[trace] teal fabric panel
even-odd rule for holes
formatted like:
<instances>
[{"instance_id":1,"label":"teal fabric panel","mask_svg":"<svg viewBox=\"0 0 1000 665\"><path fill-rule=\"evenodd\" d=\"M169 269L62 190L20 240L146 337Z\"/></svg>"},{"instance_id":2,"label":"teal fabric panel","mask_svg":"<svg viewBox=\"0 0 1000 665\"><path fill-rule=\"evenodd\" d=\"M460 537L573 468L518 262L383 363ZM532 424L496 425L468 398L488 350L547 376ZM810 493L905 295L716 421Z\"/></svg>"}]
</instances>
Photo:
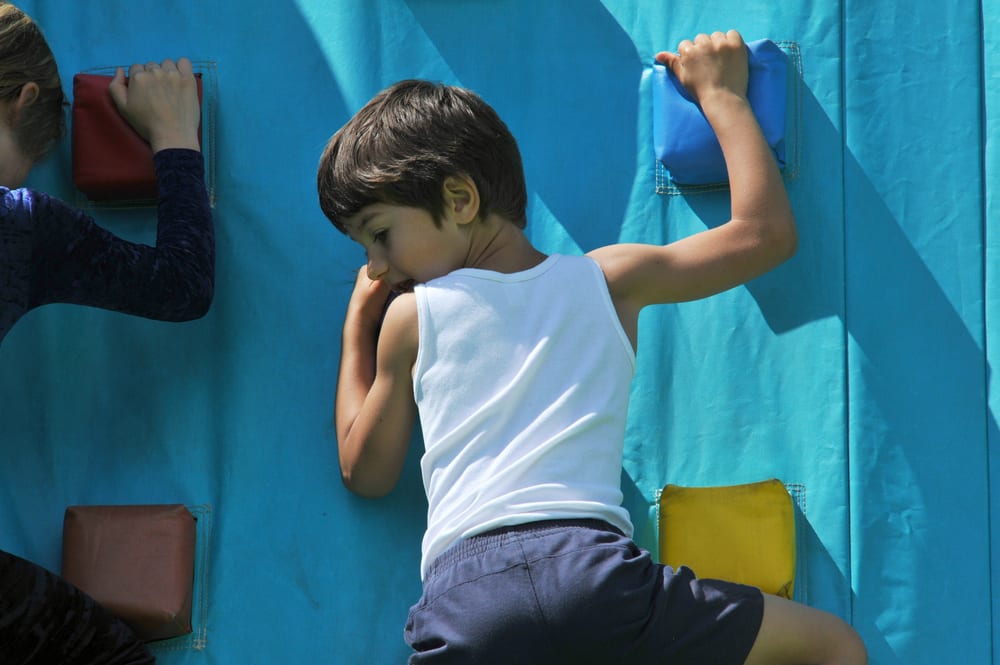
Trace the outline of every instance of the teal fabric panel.
<instances>
[{"instance_id":1,"label":"teal fabric panel","mask_svg":"<svg viewBox=\"0 0 1000 665\"><path fill-rule=\"evenodd\" d=\"M715 485L748 482L773 477L805 487L806 522L802 525L800 556L806 560L795 589L798 598L849 618L849 544L847 527L846 386L844 381L842 196L838 181L829 177L841 162L840 133L834 122L840 119L839 9L832 5L794 18L778 8L746 7L734 1L713 7L713 14L730 17L747 39L795 40L803 43L799 95L792 107L809 152L798 178L786 182L793 205L800 213L800 250L792 261L751 284L703 301L647 310L641 319L639 365L634 386L626 462L640 542L653 547L656 535L642 532L650 522L638 514L666 482L690 485ZM650 242L670 241L727 219L729 194L725 191L652 201L646 195L654 158L643 141L637 186L622 237ZM621 5L621 15L630 17L640 53L652 53L696 34L709 20L704 9L665 6L641 12ZM651 123L644 120L639 131L645 133Z\"/></svg>"},{"instance_id":2,"label":"teal fabric panel","mask_svg":"<svg viewBox=\"0 0 1000 665\"><path fill-rule=\"evenodd\" d=\"M68 504L177 502L212 506L212 526L203 589L206 635L200 650L162 645L156 649L161 663L400 662L403 658L402 628L408 606L419 594L420 484L414 465L396 495L378 503L353 499L340 485L331 420L341 317L361 254L338 236L317 210L314 169L325 141L351 111L302 12L286 2L267 7L237 2L43 2L25 6L45 29L66 80L82 68L184 55L217 62L219 94L216 140L218 275L215 302L207 318L190 324L169 325L83 308L52 306L35 311L20 323L0 352L5 455L0 526L5 548L58 570L62 512ZM150 241L154 224L149 211L99 212L101 221L126 237ZM67 147L37 174L39 185L72 199ZM357 13L347 7L336 16L340 40L353 40L361 52L377 30L351 28Z\"/></svg>"},{"instance_id":3,"label":"teal fabric panel","mask_svg":"<svg viewBox=\"0 0 1000 665\"><path fill-rule=\"evenodd\" d=\"M729 211L726 191L658 196L652 141L651 66L653 54L701 31L736 26L746 38L795 43L800 54L789 109L792 134L786 184L800 223L800 248L794 259L760 280L705 301L649 309L640 321L640 348L628 428L623 486L640 544L655 550L655 492L665 484L718 485L777 477L800 488L799 599L847 618L862 632L875 664L997 663L999 589L990 572L1000 564L997 517L989 508L997 486L996 314L1000 309L997 281L998 68L997 0L962 6L816 1L795 4L716 0L698 5L644 0L498 0L488 3L445 0L300 0L284 3L160 0L22 0L54 47L67 90L76 70L184 55L217 63L216 158L217 294L210 315L196 323L166 324L62 304L33 311L12 330L0 352L0 547L58 570L63 509L70 504L182 502L212 511L199 590L205 640L157 647L161 663L404 662L403 623L420 590L418 566L425 507L419 477L419 431L397 490L376 502L353 497L340 485L331 417L343 312L362 253L328 224L315 203L315 166L327 138L374 93L400 78L423 77L469 86L497 108L520 141L529 187L529 235L543 250L578 253L615 241L665 242L725 221ZM72 200L68 141L32 175L32 185ZM100 211L100 222L123 236L151 243L155 224L149 210Z\"/></svg>"},{"instance_id":4,"label":"teal fabric panel","mask_svg":"<svg viewBox=\"0 0 1000 665\"><path fill-rule=\"evenodd\" d=\"M982 4L983 49L982 53L984 122L982 143L983 149L983 175L985 186L985 204L982 218L984 226L985 264L987 391L989 408L988 451L988 466L990 482L990 497L1000 496L1000 456L996 453L1000 442L1000 434L996 425L1000 411L1000 376L992 369L1000 365L1000 338L997 333L1000 322L1000 277L997 267L1000 263L1000 234L995 221L1000 219L1000 192L994 183L1000 182L1000 32L995 17L1000 16L1000 3L996 0L984 0ZM1000 511L993 509L994 501L990 500L990 548L991 590L993 665L1000 663L1000 623L996 619L1000 614L1000 576L995 573L1000 570Z\"/></svg>"},{"instance_id":5,"label":"teal fabric panel","mask_svg":"<svg viewBox=\"0 0 1000 665\"><path fill-rule=\"evenodd\" d=\"M880 663L947 662L986 663L991 659L990 601L980 589L990 588L989 541L988 432L996 428L985 403L983 217L981 42L979 7L971 4L903 6L848 1L845 13L845 164L848 366L850 391L851 529L855 624L865 630L874 659ZM960 611L941 610L947 588L964 589ZM930 626L947 640L927 640L916 637Z\"/></svg>"}]
</instances>

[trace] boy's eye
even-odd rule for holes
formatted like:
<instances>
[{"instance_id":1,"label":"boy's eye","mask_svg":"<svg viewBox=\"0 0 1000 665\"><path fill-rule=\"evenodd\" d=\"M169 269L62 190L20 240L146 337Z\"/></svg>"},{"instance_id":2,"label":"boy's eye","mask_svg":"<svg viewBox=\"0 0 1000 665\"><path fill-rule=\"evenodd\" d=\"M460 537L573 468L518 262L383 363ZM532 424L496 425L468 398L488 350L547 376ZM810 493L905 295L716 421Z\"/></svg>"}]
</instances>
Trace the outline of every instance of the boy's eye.
<instances>
[{"instance_id":1,"label":"boy's eye","mask_svg":"<svg viewBox=\"0 0 1000 665\"><path fill-rule=\"evenodd\" d=\"M380 230L372 233L372 238L373 242L378 243L384 243L387 238L388 232L385 230Z\"/></svg>"}]
</instances>

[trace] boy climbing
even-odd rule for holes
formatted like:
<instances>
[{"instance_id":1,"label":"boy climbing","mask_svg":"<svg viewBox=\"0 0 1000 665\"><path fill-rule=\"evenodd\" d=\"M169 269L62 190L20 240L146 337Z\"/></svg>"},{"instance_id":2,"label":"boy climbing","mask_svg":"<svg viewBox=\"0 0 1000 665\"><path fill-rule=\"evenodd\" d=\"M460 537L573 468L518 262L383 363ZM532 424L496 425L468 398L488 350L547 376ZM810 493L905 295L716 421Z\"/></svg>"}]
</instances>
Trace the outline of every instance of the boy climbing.
<instances>
[{"instance_id":1,"label":"boy climbing","mask_svg":"<svg viewBox=\"0 0 1000 665\"><path fill-rule=\"evenodd\" d=\"M638 314L646 306L708 297L759 276L793 255L797 240L794 217L778 169L746 99L748 73L745 46L739 33L730 30L681 42L676 53L657 54L699 103L724 149L731 187L731 220L668 245L615 244L578 256L544 255L525 236L527 192L517 143L493 109L468 90L420 81L401 81L376 96L332 137L321 159L317 180L321 207L337 228L365 247L369 262L359 271L345 319L335 418L343 481L364 497L386 494L396 484L418 416L426 449L421 464L429 506L421 569L425 592L410 614L404 635L414 650L409 663L798 663L865 664L865 648L852 628L833 615L724 581L696 579L690 570L661 567L631 541L632 526L619 487L629 386L634 369Z\"/></svg>"}]
</instances>

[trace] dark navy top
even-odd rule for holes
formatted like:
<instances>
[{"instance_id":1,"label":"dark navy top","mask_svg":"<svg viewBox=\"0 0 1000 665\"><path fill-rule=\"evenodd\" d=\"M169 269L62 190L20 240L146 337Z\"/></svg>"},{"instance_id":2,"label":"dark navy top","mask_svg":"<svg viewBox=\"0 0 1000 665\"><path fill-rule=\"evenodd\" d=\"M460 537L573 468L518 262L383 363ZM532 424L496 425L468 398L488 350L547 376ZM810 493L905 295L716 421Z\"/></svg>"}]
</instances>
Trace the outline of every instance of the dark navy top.
<instances>
[{"instance_id":1,"label":"dark navy top","mask_svg":"<svg viewBox=\"0 0 1000 665\"><path fill-rule=\"evenodd\" d=\"M199 318L207 312L214 293L214 229L204 178L203 156L198 150L166 149L153 155L159 191L156 247L128 242L97 225L91 217L57 199L31 189L0 189L0 343L14 324L29 310L48 303L67 303L94 306L164 321L184 321Z\"/></svg>"}]
</instances>

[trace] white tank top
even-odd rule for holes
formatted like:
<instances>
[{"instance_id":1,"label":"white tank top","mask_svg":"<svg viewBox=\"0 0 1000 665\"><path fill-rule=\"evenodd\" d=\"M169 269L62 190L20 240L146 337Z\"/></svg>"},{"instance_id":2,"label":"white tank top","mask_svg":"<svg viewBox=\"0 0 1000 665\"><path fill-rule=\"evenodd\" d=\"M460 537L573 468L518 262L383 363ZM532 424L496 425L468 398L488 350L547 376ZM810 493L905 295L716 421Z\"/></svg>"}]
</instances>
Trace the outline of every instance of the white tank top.
<instances>
[{"instance_id":1,"label":"white tank top","mask_svg":"<svg viewBox=\"0 0 1000 665\"><path fill-rule=\"evenodd\" d=\"M458 540L498 527L550 519L599 518L632 535L629 513L621 506L621 465L629 388L635 365L635 354L617 316L601 269L590 257L553 255L532 269L511 275L476 269L462 269L415 287L419 324L419 349L414 369L414 390L425 446L421 467L428 503L428 525L423 541L421 572L425 576L433 559Z\"/></svg>"}]
</instances>

